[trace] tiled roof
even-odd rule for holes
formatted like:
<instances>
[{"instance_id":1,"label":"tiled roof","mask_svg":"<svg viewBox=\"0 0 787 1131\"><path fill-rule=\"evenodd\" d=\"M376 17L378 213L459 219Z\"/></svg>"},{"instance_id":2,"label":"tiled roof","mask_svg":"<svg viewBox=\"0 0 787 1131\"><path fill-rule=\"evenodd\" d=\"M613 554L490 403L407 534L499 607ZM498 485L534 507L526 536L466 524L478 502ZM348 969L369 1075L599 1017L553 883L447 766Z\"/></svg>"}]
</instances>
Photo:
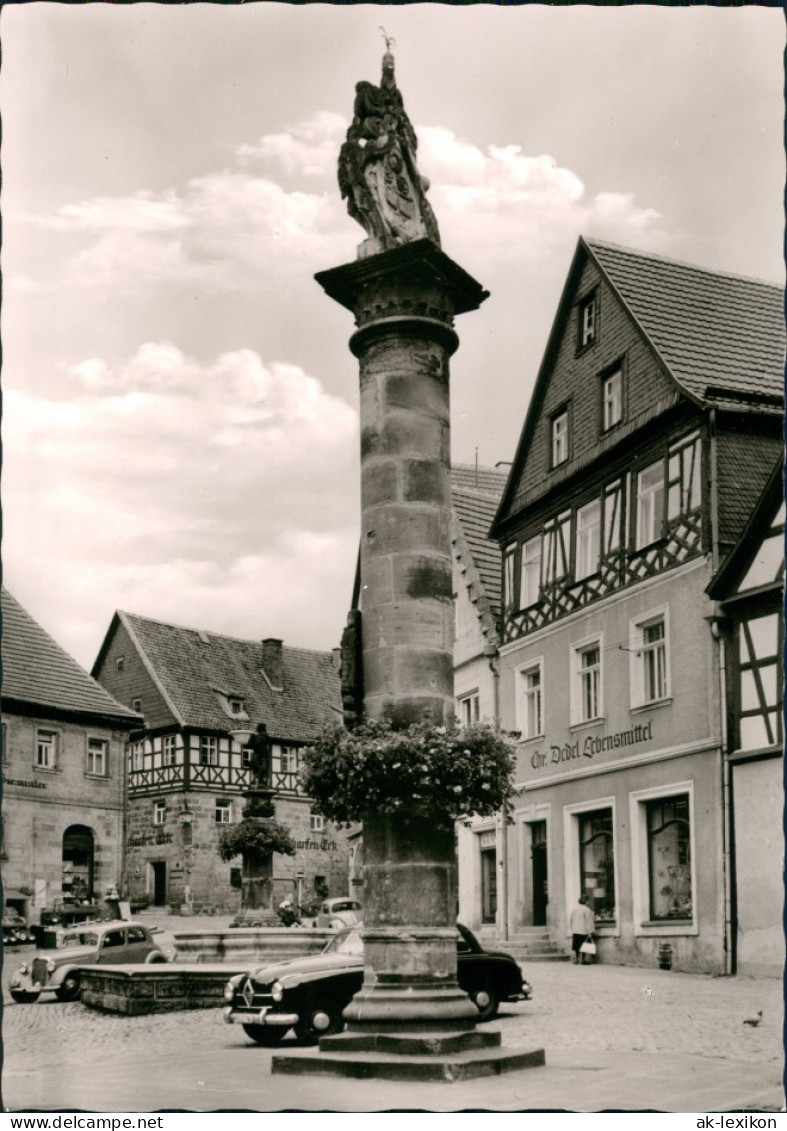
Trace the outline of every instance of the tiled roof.
<instances>
[{"instance_id":1,"label":"tiled roof","mask_svg":"<svg viewBox=\"0 0 787 1131\"><path fill-rule=\"evenodd\" d=\"M783 397L785 336L783 287L766 282L712 271L589 239L587 245L676 380L691 394L703 401L725 400L753 397Z\"/></svg>"},{"instance_id":2,"label":"tiled roof","mask_svg":"<svg viewBox=\"0 0 787 1131\"><path fill-rule=\"evenodd\" d=\"M146 658L151 671L162 692L173 707L182 725L200 729L227 730L238 725L222 708L218 694L241 696L251 723L265 722L272 738L306 741L316 736L325 724L341 721L341 699L339 675L332 653L282 646L282 690L273 690L263 674L262 643L217 634L160 622L120 611L119 617Z\"/></svg>"},{"instance_id":3,"label":"tiled roof","mask_svg":"<svg viewBox=\"0 0 787 1131\"><path fill-rule=\"evenodd\" d=\"M482 467L458 463L453 463L451 467L451 480L452 488L458 488L477 492L490 493L499 499L505 486L510 468L506 466L502 471L496 468Z\"/></svg>"},{"instance_id":4,"label":"tiled roof","mask_svg":"<svg viewBox=\"0 0 787 1131\"><path fill-rule=\"evenodd\" d=\"M501 595L501 553L498 544L487 537L495 514L502 486L496 495L453 488L452 493L453 510L482 587L495 617L499 616Z\"/></svg>"},{"instance_id":5,"label":"tiled roof","mask_svg":"<svg viewBox=\"0 0 787 1131\"><path fill-rule=\"evenodd\" d=\"M26 611L6 589L2 588L0 595L0 606L2 610L2 699L6 704L10 700L42 708L43 715L48 708L60 713L87 715L104 718L109 722L130 727L140 721L139 716L118 702L70 656L54 640Z\"/></svg>"}]
</instances>

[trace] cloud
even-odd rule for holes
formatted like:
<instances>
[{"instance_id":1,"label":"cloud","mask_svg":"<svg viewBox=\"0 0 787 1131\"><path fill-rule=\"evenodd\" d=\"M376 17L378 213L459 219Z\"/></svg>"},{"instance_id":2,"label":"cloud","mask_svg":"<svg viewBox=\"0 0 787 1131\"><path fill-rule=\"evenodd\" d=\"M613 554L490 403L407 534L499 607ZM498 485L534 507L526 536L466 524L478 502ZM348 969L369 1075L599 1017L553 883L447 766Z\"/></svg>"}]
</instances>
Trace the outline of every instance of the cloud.
<instances>
[{"instance_id":1,"label":"cloud","mask_svg":"<svg viewBox=\"0 0 787 1131\"><path fill-rule=\"evenodd\" d=\"M264 135L255 145L241 145L234 151L242 166L257 162L273 162L289 173L328 177L333 175L336 167L338 153L348 126L347 118L331 112L319 111L309 119L299 122L285 131Z\"/></svg>"},{"instance_id":2,"label":"cloud","mask_svg":"<svg viewBox=\"0 0 787 1131\"><path fill-rule=\"evenodd\" d=\"M347 602L357 542L357 419L355 411L297 366L283 362L266 363L251 349L228 353L200 364L167 341L142 345L124 364L114 367L101 358L85 359L65 372L61 390L68 400L39 397L14 387L6 389L4 411L5 562L7 577L28 579L51 573L51 556L41 557L41 531L56 552L59 583L70 591L63 608L83 608L87 620L95 620L90 597L172 617L176 608L208 613L211 601L218 606L206 627L240 623L240 610L265 610L283 626L285 613L306 629L325 600L331 613L317 613L317 622L339 618Z\"/></svg>"},{"instance_id":3,"label":"cloud","mask_svg":"<svg viewBox=\"0 0 787 1131\"><path fill-rule=\"evenodd\" d=\"M116 288L120 293L153 285L225 291L269 287L273 278L303 277L328 263L345 262L354 235L361 240L361 231L347 216L335 184L336 159L347 122L339 115L321 111L310 118L235 149L233 166L192 178L177 192L173 187L156 195L148 190L114 198L103 196L65 205L49 216L26 216L21 219L67 238L68 248L63 285L76 288ZM444 126L419 126L419 164L433 184L430 195L449 253L473 261L482 250L489 270L509 261L540 263L583 233L655 247L663 237L659 213L639 205L632 195L609 189L588 200L581 177L546 155L527 155L517 143L490 145L485 152ZM47 277L37 284L43 289L51 286L52 260ZM70 251L75 237L82 245Z\"/></svg>"},{"instance_id":4,"label":"cloud","mask_svg":"<svg viewBox=\"0 0 787 1131\"><path fill-rule=\"evenodd\" d=\"M576 240L579 234L586 233L626 242L648 243L662 239L659 212L638 206L632 195L605 191L588 200L583 182L575 172L561 167L548 155L527 156L518 144L490 145L485 152L443 127L420 127L419 164L434 185L429 194L440 223L443 242L475 259L482 251L486 263L493 268L493 260L537 263Z\"/></svg>"}]
</instances>

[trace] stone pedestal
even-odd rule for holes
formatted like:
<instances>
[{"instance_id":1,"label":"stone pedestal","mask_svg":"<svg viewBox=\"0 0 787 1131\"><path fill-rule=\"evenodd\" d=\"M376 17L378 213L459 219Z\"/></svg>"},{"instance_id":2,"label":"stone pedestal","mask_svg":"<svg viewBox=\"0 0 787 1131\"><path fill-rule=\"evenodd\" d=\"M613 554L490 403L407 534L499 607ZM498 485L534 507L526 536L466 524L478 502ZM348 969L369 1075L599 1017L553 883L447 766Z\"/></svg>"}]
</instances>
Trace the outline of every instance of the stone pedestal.
<instances>
[{"instance_id":1,"label":"stone pedestal","mask_svg":"<svg viewBox=\"0 0 787 1131\"><path fill-rule=\"evenodd\" d=\"M457 1032L474 1028L478 1009L457 984L457 934L454 925L457 892L453 826L408 816L370 816L364 823L365 878L364 915L365 975L363 987L344 1012L349 1033L388 1032Z\"/></svg>"}]
</instances>

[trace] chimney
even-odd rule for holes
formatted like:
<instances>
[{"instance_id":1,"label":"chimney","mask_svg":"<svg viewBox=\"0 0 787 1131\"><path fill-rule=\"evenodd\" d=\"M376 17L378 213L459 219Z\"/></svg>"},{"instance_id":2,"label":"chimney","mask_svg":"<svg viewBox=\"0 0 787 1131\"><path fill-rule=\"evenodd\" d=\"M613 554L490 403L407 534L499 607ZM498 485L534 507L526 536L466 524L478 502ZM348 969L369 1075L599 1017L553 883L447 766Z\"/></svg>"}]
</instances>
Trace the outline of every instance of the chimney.
<instances>
[{"instance_id":1,"label":"chimney","mask_svg":"<svg viewBox=\"0 0 787 1131\"><path fill-rule=\"evenodd\" d=\"M341 666L342 652L341 647L336 647L332 649L333 666L336 671L341 671Z\"/></svg>"},{"instance_id":2,"label":"chimney","mask_svg":"<svg viewBox=\"0 0 787 1131\"><path fill-rule=\"evenodd\" d=\"M282 639L267 638L262 641L262 662L263 672L269 684L273 690L283 690L283 682Z\"/></svg>"}]
</instances>

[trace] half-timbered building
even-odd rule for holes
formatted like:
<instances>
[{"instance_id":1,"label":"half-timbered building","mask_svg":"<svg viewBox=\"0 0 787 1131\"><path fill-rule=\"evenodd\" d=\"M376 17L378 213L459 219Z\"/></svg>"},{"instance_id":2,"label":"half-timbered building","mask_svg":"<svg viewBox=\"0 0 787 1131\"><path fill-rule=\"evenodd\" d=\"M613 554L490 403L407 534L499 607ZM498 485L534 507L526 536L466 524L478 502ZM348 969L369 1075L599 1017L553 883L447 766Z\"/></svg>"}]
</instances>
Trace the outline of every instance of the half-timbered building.
<instances>
[{"instance_id":1,"label":"half-timbered building","mask_svg":"<svg viewBox=\"0 0 787 1131\"><path fill-rule=\"evenodd\" d=\"M543 924L556 942L567 944L569 910L584 891L595 912L602 960L654 964L660 948L668 945L674 967L687 970L730 971L732 959L724 757L723 663L715 609L705 587L740 536L782 451L783 375L783 294L778 286L701 269L581 238L572 262L509 478L492 531L502 548L503 604L500 655L501 722L518 735L518 794L509 850L508 928Z\"/></svg>"},{"instance_id":2,"label":"half-timbered building","mask_svg":"<svg viewBox=\"0 0 787 1131\"><path fill-rule=\"evenodd\" d=\"M343 894L347 886L348 850L344 834L315 812L300 787L300 750L327 724L341 721L338 657L335 653L285 647L279 639L248 641L118 612L113 618L92 673L111 693L144 717L144 727L131 733L127 754L128 819L126 849L126 892L133 902L233 909L240 904L240 857L227 864L218 855L219 834L227 824L241 820L245 793L251 784L249 736L264 722L271 742L271 777L277 819L288 827L296 844L296 856L274 856L273 900L299 895L307 903L327 892Z\"/></svg>"},{"instance_id":3,"label":"half-timbered building","mask_svg":"<svg viewBox=\"0 0 787 1131\"><path fill-rule=\"evenodd\" d=\"M780 460L735 548L728 556L706 591L718 603L716 625L725 649L726 734L725 785L729 796L730 892L731 941L733 969L743 974L783 975L785 951L782 915L784 892L784 840L783 741L785 512L783 479L784 465Z\"/></svg>"}]
</instances>

